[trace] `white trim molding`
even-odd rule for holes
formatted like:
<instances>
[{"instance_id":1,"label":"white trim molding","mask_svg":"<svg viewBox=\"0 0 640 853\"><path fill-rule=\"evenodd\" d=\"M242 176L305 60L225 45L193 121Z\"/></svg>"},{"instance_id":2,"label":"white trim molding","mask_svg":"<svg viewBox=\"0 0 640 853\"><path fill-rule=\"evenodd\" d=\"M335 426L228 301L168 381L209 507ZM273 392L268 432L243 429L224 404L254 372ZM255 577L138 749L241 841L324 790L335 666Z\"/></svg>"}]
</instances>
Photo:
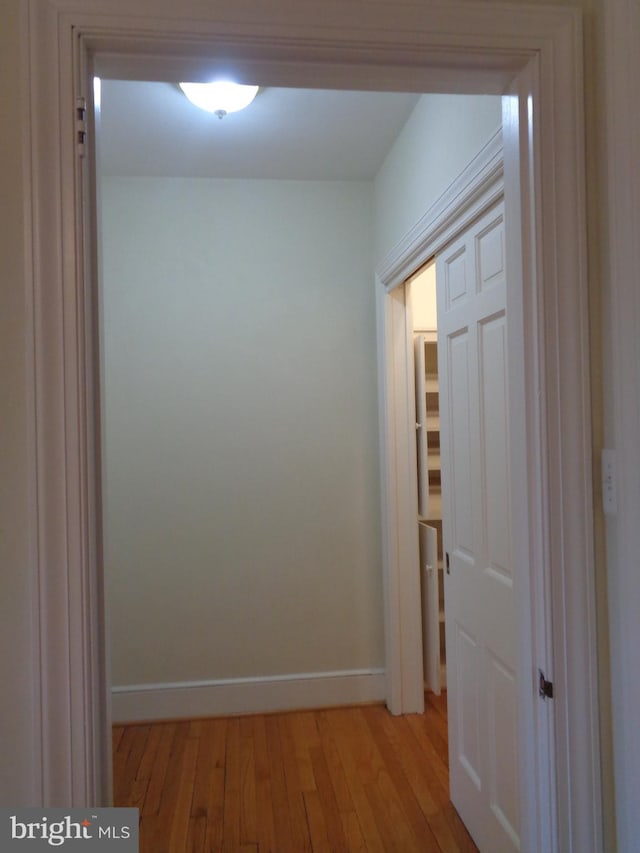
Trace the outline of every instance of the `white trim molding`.
<instances>
[{"instance_id":1,"label":"white trim molding","mask_svg":"<svg viewBox=\"0 0 640 853\"><path fill-rule=\"evenodd\" d=\"M504 173L502 131L500 127L467 166L431 206L414 226L377 266L376 275L383 286L389 290L401 284L492 204L502 196L504 189Z\"/></svg>"},{"instance_id":2,"label":"white trim molding","mask_svg":"<svg viewBox=\"0 0 640 853\"><path fill-rule=\"evenodd\" d=\"M362 669L345 671L302 673L265 677L235 678L169 683L116 686L112 688L113 717L114 723L274 712L311 708L323 708L344 705L383 702L385 698L385 678L383 669Z\"/></svg>"},{"instance_id":3,"label":"white trim molding","mask_svg":"<svg viewBox=\"0 0 640 853\"><path fill-rule=\"evenodd\" d=\"M33 486L36 502L29 533L35 543L33 558L40 599L41 660L42 788L45 805L78 806L108 802L108 754L98 501L95 322L90 157L80 157L76 143L76 96L91 98L87 66L103 57L137 66L167 61L194 74L208 74L222 58L229 68L259 70L266 85L313 86L502 94L525 75L533 81L526 105L536 118L535 144L521 149L521 174L530 189L522 228L534 226L522 245L528 259L525 342L528 375L541 381L527 392L541 397L544 417L540 425L544 495L539 521L548 534L548 576L553 581L542 598L553 615L550 623L556 696L553 700L558 826L551 848L567 853L596 853L602 849L591 483L591 453L584 200L585 190L580 16L575 8L497 3L377 0L363 13L361 0L320 5L309 0L203 2L190 0L29 0L28 74L21 87L28 101L31 146L25 188L30 193L33 215L28 239L33 259L33 277L26 303L34 306L33 336L29 341L35 376L34 426L37 452ZM545 780L529 777L523 850L538 853L535 831L541 820L534 805ZM398 701L392 685L403 644L390 639L387 618L388 703ZM386 555L399 546L393 519L382 518ZM399 600L386 562L387 617ZM532 682L530 702L538 702Z\"/></svg>"}]
</instances>

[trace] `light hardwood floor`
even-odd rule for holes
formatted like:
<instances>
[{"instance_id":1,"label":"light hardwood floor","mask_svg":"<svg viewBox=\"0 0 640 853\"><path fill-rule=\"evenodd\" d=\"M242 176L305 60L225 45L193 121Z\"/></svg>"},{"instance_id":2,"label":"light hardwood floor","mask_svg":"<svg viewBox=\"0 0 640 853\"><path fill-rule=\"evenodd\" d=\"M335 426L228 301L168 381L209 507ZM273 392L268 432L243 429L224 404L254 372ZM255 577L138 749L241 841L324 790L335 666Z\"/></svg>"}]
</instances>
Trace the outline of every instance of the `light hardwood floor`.
<instances>
[{"instance_id":1,"label":"light hardwood floor","mask_svg":"<svg viewBox=\"0 0 640 853\"><path fill-rule=\"evenodd\" d=\"M208 853L212 851L251 851L255 853L286 853L356 851L457 853L477 850L448 798L446 700L429 695L425 714L393 717L381 705L326 710L113 727L114 805L140 808L140 853Z\"/></svg>"}]
</instances>

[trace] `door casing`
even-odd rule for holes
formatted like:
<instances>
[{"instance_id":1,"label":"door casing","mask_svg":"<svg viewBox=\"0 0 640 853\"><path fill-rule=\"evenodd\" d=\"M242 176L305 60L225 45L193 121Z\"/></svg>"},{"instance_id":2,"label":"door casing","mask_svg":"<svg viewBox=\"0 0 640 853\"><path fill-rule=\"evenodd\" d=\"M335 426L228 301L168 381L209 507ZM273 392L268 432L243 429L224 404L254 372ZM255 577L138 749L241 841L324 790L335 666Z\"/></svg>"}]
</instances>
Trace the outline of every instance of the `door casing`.
<instances>
[{"instance_id":1,"label":"door casing","mask_svg":"<svg viewBox=\"0 0 640 853\"><path fill-rule=\"evenodd\" d=\"M38 633L40 715L33 723L39 758L36 773L43 803L81 806L109 801L98 497L95 337L95 218L92 214L91 147L78 151L77 96L91 100L90 77L94 67L134 78L160 79L187 72L195 79L222 67L271 85L510 94L505 111L506 126L520 130L505 136L505 183L519 186L519 205L510 217L523 270L522 286L516 295L522 347L516 368L526 379L519 411L529 437L526 459L515 460L528 483L538 488L515 512L515 526L532 534L521 539L526 564L543 563L530 576L527 661L539 663L557 686L554 701L539 705L533 675L522 706L533 741L527 745L523 789L523 846L525 850L593 851L602 849L591 483L591 453L585 249L581 26L578 10L488 3L371 3L363 20L361 3L350 0L323 10L321 24L307 3L221 3L207 10L196 0L152 2L148 0L30 0L23 8L25 59L25 159L31 208L27 237L30 280L26 297L34 312L28 343L35 379L32 395L32 505L34 628ZM407 637L401 616L412 607L396 556L404 545L394 510L402 500L404 456L394 439L400 433L407 401L385 361L404 319L380 285L379 346L383 433L385 616L389 708L406 712L412 687L406 671ZM553 801L537 755L545 756L558 784Z\"/></svg>"}]
</instances>

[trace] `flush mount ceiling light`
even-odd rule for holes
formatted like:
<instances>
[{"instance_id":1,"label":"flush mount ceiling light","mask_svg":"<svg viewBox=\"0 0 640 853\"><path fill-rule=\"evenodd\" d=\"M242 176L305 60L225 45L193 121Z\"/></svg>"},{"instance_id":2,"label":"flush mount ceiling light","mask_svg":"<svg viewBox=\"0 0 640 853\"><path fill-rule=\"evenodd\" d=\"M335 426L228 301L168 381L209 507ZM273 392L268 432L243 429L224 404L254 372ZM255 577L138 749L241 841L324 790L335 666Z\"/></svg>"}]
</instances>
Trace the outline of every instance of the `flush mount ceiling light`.
<instances>
[{"instance_id":1,"label":"flush mount ceiling light","mask_svg":"<svg viewBox=\"0 0 640 853\"><path fill-rule=\"evenodd\" d=\"M214 81L207 83L180 83L179 85L187 98L195 105L204 110L215 114L221 119L229 113L236 112L243 109L251 104L257 94L259 86L243 85L228 81Z\"/></svg>"}]
</instances>

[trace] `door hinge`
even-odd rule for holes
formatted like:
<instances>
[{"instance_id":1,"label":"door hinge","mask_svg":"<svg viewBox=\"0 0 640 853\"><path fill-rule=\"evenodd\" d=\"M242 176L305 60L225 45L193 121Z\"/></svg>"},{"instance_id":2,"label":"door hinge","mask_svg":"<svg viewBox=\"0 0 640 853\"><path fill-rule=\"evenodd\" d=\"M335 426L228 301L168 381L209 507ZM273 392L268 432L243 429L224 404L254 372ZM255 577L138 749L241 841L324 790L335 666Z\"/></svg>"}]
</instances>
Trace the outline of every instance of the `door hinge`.
<instances>
[{"instance_id":1,"label":"door hinge","mask_svg":"<svg viewBox=\"0 0 640 853\"><path fill-rule=\"evenodd\" d=\"M87 138L87 126L86 121L87 105L86 98L82 97L76 97L76 141L78 154L83 157L85 153L85 145Z\"/></svg>"},{"instance_id":2,"label":"door hinge","mask_svg":"<svg viewBox=\"0 0 640 853\"><path fill-rule=\"evenodd\" d=\"M547 681L544 674L542 670L539 670L539 695L544 701L548 698L553 698L553 684L551 681Z\"/></svg>"},{"instance_id":3,"label":"door hinge","mask_svg":"<svg viewBox=\"0 0 640 853\"><path fill-rule=\"evenodd\" d=\"M446 570L447 574L450 574L450 557L449 552L446 552L445 556Z\"/></svg>"}]
</instances>

